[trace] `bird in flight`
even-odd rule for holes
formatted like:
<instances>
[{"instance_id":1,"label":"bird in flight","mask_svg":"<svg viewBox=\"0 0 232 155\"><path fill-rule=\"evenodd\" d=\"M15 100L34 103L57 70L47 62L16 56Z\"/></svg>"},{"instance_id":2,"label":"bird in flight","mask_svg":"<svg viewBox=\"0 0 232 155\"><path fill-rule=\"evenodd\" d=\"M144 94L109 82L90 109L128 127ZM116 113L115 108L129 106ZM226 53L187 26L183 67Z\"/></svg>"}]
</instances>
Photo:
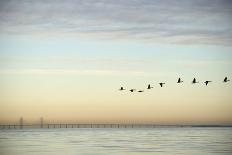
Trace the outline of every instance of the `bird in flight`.
<instances>
[{"instance_id":1,"label":"bird in flight","mask_svg":"<svg viewBox=\"0 0 232 155\"><path fill-rule=\"evenodd\" d=\"M133 92L137 89L131 89L128 91Z\"/></svg>"},{"instance_id":2,"label":"bird in flight","mask_svg":"<svg viewBox=\"0 0 232 155\"><path fill-rule=\"evenodd\" d=\"M121 91L126 89L122 87L119 89Z\"/></svg>"},{"instance_id":3,"label":"bird in flight","mask_svg":"<svg viewBox=\"0 0 232 155\"><path fill-rule=\"evenodd\" d=\"M144 90L140 90L137 92L144 92Z\"/></svg>"},{"instance_id":4,"label":"bird in flight","mask_svg":"<svg viewBox=\"0 0 232 155\"><path fill-rule=\"evenodd\" d=\"M192 84L198 83L200 82L197 82L195 78L194 78L192 82Z\"/></svg>"},{"instance_id":5,"label":"bird in flight","mask_svg":"<svg viewBox=\"0 0 232 155\"><path fill-rule=\"evenodd\" d=\"M230 81L230 79L229 81L227 77L225 77L223 81L223 82L227 82Z\"/></svg>"},{"instance_id":6,"label":"bird in flight","mask_svg":"<svg viewBox=\"0 0 232 155\"><path fill-rule=\"evenodd\" d=\"M159 83L162 88L165 83L161 83L163 82Z\"/></svg>"},{"instance_id":7,"label":"bird in flight","mask_svg":"<svg viewBox=\"0 0 232 155\"><path fill-rule=\"evenodd\" d=\"M206 85L207 86L209 82L213 82L211 81L206 81L204 82Z\"/></svg>"},{"instance_id":8,"label":"bird in flight","mask_svg":"<svg viewBox=\"0 0 232 155\"><path fill-rule=\"evenodd\" d=\"M178 78L177 84L178 83L182 83L183 81L182 82L181 78Z\"/></svg>"},{"instance_id":9,"label":"bird in flight","mask_svg":"<svg viewBox=\"0 0 232 155\"><path fill-rule=\"evenodd\" d=\"M150 83L147 88L148 89L154 88L150 86Z\"/></svg>"}]
</instances>

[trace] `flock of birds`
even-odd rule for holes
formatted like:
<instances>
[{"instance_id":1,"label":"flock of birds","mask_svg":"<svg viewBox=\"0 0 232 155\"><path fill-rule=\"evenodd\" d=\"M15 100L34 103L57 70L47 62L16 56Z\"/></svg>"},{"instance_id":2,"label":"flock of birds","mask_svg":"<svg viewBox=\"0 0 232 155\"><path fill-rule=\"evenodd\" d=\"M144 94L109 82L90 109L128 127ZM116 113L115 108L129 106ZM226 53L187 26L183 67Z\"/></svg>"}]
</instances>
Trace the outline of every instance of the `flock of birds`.
<instances>
[{"instance_id":1,"label":"flock of birds","mask_svg":"<svg viewBox=\"0 0 232 155\"><path fill-rule=\"evenodd\" d=\"M192 82L192 84L195 84L200 82L195 79L197 78L194 78ZM223 81L225 83L229 81L230 81L226 76ZM204 82L206 86L211 82L213 81L208 81L208 80ZM159 84L162 88L163 87L165 83L164 82L160 82ZM177 84L178 83L182 83L183 81L182 82L181 78L178 78ZM147 87L147 89L152 89L153 87L149 84ZM127 90L123 87L120 87L119 91L120 89L120 91ZM136 89L131 89L128 91L132 92L136 91ZM139 90L136 92L144 92L144 90Z\"/></svg>"}]
</instances>

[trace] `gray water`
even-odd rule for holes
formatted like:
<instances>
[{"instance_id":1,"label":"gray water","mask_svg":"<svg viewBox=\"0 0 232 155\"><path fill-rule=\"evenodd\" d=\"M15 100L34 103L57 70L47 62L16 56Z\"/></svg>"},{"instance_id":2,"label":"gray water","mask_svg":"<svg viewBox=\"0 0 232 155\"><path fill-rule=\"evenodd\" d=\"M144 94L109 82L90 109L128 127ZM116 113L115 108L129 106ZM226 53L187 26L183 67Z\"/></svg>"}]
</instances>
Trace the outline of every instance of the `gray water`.
<instances>
[{"instance_id":1,"label":"gray water","mask_svg":"<svg viewBox=\"0 0 232 155\"><path fill-rule=\"evenodd\" d=\"M98 128L90 129L92 128L62 129L21 129L0 130L0 155L45 155L49 154L60 155L66 154L67 155L122 155L175 155L179 154L188 155L232 155L232 128L209 128L205 127L201 128L185 128L162 128L124 129L103 129Z\"/></svg>"}]
</instances>

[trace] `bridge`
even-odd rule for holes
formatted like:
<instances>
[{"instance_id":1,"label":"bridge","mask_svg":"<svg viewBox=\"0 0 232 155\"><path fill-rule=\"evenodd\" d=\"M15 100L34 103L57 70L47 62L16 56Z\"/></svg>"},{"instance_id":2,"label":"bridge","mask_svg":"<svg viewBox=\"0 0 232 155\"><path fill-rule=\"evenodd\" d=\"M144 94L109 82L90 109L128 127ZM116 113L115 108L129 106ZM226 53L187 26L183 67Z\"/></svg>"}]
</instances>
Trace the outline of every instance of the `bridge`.
<instances>
[{"instance_id":1,"label":"bridge","mask_svg":"<svg viewBox=\"0 0 232 155\"><path fill-rule=\"evenodd\" d=\"M0 125L0 129L19 129L36 128L48 128L46 129L53 128L147 128L164 127L193 127L190 125L164 125L146 124L3 124L5 125Z\"/></svg>"}]
</instances>

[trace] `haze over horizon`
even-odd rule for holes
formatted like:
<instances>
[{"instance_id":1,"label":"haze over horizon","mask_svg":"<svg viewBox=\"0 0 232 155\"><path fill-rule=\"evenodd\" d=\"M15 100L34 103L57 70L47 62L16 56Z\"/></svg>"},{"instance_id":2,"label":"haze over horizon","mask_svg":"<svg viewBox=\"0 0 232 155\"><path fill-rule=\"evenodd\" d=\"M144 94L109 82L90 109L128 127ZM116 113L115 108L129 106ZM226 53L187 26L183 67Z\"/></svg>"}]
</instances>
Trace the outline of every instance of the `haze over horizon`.
<instances>
[{"instance_id":1,"label":"haze over horizon","mask_svg":"<svg viewBox=\"0 0 232 155\"><path fill-rule=\"evenodd\" d=\"M0 124L9 123L18 123L19 118L23 117L26 122L39 122L39 117L44 117L45 121L50 122L112 123L146 123L169 124L232 124L232 81L227 83L222 82L225 76L232 80L232 1L226 0L181 0L177 1L169 0L165 1L157 0L83 0L31 1L1 0L0 5ZM127 90L132 88L146 90L142 93L136 92L132 93ZM194 77L201 83L194 85L190 83ZM180 84L175 83L180 76L184 82ZM145 89L149 83L155 88L149 90ZM214 81L207 86L203 82L207 80ZM126 91L118 91L121 86L126 87ZM159 82L165 82L164 87L160 88Z\"/></svg>"}]
</instances>

